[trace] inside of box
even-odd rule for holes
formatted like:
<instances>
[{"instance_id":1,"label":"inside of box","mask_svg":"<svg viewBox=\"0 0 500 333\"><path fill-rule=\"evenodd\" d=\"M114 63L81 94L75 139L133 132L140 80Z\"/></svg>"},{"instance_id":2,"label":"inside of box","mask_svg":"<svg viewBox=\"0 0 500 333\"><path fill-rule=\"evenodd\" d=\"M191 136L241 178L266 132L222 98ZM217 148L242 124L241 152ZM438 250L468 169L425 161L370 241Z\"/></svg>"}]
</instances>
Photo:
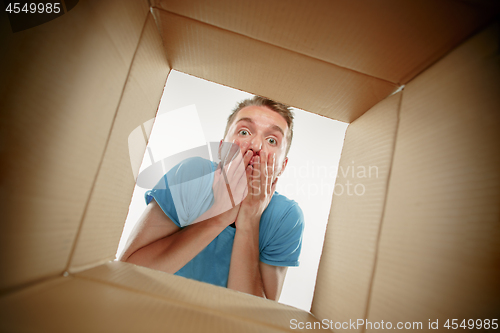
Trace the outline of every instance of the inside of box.
<instances>
[{"instance_id":1,"label":"inside of box","mask_svg":"<svg viewBox=\"0 0 500 333\"><path fill-rule=\"evenodd\" d=\"M194 0L180 3L161 0L148 2L82 2L60 18L14 35L9 31L8 20L1 19L2 39L9 47L1 54L2 126L3 157L2 188L1 264L4 269L0 277L2 326L14 329L42 326L69 330L76 322L91 330L101 318L107 327L163 327L166 318L179 327L200 329L210 322L229 331L237 329L251 331L253 323L271 332L289 328L289 318L315 321L307 313L220 289L213 293L221 300L214 312L193 293L215 289L107 261L113 260L135 182L131 175L127 136L137 126L154 117L165 81L171 68L209 80L271 98L334 119L349 122L340 166L353 162L378 166L379 176L366 183L366 193L361 199L343 196L333 201L311 312L317 319L342 320L365 318L374 321L422 321L451 318L492 318L500 305L499 231L499 108L498 25L488 25L499 8L487 1L426 1L403 4L388 0L364 21L346 4L291 5L282 9L277 2L270 5L278 15L269 19L267 5L248 7L221 0L208 7ZM276 310L266 316L248 309L269 306ZM293 15L303 14L304 25L296 25ZM47 301L59 305L54 311L46 307ZM84 319L80 308L97 321ZM181 313L191 313L200 320L191 320ZM109 317L102 313L117 305ZM62 312L64 321L51 320ZM134 305L143 310L132 316ZM405 89L391 96L402 83ZM33 321L24 320L27 313Z\"/></svg>"},{"instance_id":2,"label":"inside of box","mask_svg":"<svg viewBox=\"0 0 500 333\"><path fill-rule=\"evenodd\" d=\"M279 179L276 191L297 202L301 208L306 224L304 232L299 266L288 268L280 299L281 303L290 305L309 311L313 296L319 262L333 193L340 195L363 195L364 189L363 178L378 177L378 171L375 166L357 181L344 189L343 185L334 183L338 172L346 173L359 172L363 166L355 165L349 166L344 170L338 170L338 164L347 124L322 117L294 108L294 136L285 171ZM200 148L210 142L218 143L222 138L229 113L241 101L254 95L191 76L172 70L169 75L146 149L124 228L118 249L117 259L123 251L130 233L146 207L144 197L147 190L153 188L168 169L190 154L200 156L208 152ZM140 146L135 140L143 143L145 139L140 126L129 135L128 144Z\"/></svg>"}]
</instances>

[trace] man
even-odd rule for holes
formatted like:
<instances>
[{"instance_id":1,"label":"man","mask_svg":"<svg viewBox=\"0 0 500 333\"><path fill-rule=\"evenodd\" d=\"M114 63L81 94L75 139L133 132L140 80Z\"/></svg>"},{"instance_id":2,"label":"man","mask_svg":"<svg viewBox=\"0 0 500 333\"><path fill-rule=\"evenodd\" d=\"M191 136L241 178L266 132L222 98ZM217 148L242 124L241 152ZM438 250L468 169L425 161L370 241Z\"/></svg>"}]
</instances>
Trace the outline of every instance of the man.
<instances>
[{"instance_id":1,"label":"man","mask_svg":"<svg viewBox=\"0 0 500 333\"><path fill-rule=\"evenodd\" d=\"M295 202L275 192L277 180L286 168L293 131L293 116L288 106L257 96L239 103L228 119L223 142L235 144L240 151L231 163L218 165L200 158L187 159L168 172L160 182L164 184L146 193L147 208L133 232L120 260L164 271L275 300L279 299L288 266L297 266L302 243L303 221L302 211ZM221 139L220 153L225 149ZM226 148L225 155L231 155Z\"/></svg>"}]
</instances>

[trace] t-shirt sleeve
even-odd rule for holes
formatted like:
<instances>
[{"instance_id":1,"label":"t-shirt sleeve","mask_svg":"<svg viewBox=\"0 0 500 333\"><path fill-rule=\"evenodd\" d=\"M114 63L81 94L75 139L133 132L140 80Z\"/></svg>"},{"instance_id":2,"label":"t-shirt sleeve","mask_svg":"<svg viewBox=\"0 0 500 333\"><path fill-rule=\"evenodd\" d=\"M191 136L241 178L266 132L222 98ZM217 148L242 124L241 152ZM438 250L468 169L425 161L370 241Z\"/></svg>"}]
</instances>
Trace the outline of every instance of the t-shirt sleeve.
<instances>
[{"instance_id":1,"label":"t-shirt sleeve","mask_svg":"<svg viewBox=\"0 0 500 333\"><path fill-rule=\"evenodd\" d=\"M160 207L169 218L179 227L184 227L190 224L199 216L209 209L213 203L213 193L212 189L214 168L211 162L199 157L195 157L184 160L166 173L152 190L146 192L145 197L147 205L154 198Z\"/></svg>"},{"instance_id":2,"label":"t-shirt sleeve","mask_svg":"<svg viewBox=\"0 0 500 333\"><path fill-rule=\"evenodd\" d=\"M299 257L301 252L303 231L304 227L304 217L299 205L295 203L287 209L280 219L280 221L271 221L271 225L279 226L274 230L270 230L261 244L260 257L260 261L273 266L299 266Z\"/></svg>"}]
</instances>

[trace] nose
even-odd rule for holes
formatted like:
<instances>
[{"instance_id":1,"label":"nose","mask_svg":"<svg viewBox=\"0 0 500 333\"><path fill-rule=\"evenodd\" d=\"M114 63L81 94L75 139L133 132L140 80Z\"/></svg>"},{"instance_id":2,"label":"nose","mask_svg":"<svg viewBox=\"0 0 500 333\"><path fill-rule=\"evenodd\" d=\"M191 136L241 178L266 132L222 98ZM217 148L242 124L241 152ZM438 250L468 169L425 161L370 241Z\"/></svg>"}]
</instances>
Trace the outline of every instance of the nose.
<instances>
[{"instance_id":1,"label":"nose","mask_svg":"<svg viewBox=\"0 0 500 333\"><path fill-rule=\"evenodd\" d=\"M252 150L254 154L255 155L259 153L262 148L262 140L257 136L253 136L255 137L252 137L249 143L249 145L248 150Z\"/></svg>"}]
</instances>

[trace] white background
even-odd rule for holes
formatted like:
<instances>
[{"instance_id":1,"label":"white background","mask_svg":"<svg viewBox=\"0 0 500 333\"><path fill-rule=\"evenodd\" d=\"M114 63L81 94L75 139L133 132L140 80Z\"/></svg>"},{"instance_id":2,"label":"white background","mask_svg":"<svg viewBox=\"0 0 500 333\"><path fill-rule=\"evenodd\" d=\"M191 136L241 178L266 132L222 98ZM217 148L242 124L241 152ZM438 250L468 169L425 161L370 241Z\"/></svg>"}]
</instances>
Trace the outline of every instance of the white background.
<instances>
[{"instance_id":1,"label":"white background","mask_svg":"<svg viewBox=\"0 0 500 333\"><path fill-rule=\"evenodd\" d=\"M308 311L310 310L327 221L342 147L347 124L294 108L295 119L294 124L294 138L290 149L288 166L278 182L276 191L296 201L303 210L305 221L302 250L299 267L290 267L286 276L280 302ZM153 159L157 161L182 151L199 146L212 141L220 141L223 137L228 115L239 101L254 96L250 94L177 72L172 70L168 78L148 146L153 155ZM145 207L144 194L147 190L136 186L130 206L126 223L117 253L121 253L126 240ZM141 171L152 163L150 156L146 152Z\"/></svg>"}]
</instances>

